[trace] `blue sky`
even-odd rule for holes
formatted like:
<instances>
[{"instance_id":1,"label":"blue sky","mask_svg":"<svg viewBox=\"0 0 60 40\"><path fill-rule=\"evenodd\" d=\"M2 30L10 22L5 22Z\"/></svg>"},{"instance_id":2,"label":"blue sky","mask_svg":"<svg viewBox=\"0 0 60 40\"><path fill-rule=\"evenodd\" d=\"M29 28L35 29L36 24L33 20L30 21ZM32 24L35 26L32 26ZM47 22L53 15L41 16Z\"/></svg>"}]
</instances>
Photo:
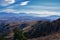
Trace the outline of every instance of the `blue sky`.
<instances>
[{"instance_id":1,"label":"blue sky","mask_svg":"<svg viewBox=\"0 0 60 40\"><path fill-rule=\"evenodd\" d=\"M23 12L21 13L34 14L35 15L36 14L38 16L46 16L55 15L59 15L60 17L60 0L0 0L0 12L4 12L13 13L19 13Z\"/></svg>"}]
</instances>

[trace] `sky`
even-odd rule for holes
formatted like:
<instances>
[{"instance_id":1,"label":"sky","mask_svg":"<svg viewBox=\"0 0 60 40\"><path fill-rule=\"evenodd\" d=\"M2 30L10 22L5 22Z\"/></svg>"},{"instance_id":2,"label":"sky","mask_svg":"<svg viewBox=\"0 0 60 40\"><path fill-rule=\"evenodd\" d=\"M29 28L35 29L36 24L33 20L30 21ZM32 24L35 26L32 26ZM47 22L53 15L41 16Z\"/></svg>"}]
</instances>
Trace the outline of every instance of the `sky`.
<instances>
[{"instance_id":1,"label":"sky","mask_svg":"<svg viewBox=\"0 0 60 40\"><path fill-rule=\"evenodd\" d=\"M60 0L0 0L0 12L4 12L13 13L18 13L16 14L21 13L34 14L36 16L46 16L55 15L59 15L60 17Z\"/></svg>"}]
</instances>

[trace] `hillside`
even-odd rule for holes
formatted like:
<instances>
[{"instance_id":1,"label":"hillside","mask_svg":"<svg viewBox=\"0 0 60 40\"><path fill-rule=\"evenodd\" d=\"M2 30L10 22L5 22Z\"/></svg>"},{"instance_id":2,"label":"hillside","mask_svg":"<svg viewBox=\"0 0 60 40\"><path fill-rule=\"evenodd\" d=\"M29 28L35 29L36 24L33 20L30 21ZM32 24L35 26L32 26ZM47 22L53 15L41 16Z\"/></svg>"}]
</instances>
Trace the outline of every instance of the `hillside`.
<instances>
[{"instance_id":1,"label":"hillside","mask_svg":"<svg viewBox=\"0 0 60 40\"><path fill-rule=\"evenodd\" d=\"M54 33L47 36L45 36L43 37L44 36L41 37L29 39L27 40L60 40L60 33Z\"/></svg>"},{"instance_id":2,"label":"hillside","mask_svg":"<svg viewBox=\"0 0 60 40\"><path fill-rule=\"evenodd\" d=\"M48 39L49 40L54 38L59 39L60 39L60 17L59 19L52 21L43 21L39 20L41 21L37 21L33 20L35 21L23 22L19 21L17 22L13 22L7 21L9 22L4 22L4 20L2 21L1 19L2 22L0 24L0 36L7 34L10 35L7 37L13 37L14 39L13 35L14 37L14 33L13 30L17 27L21 30L22 30L24 34L27 34L27 38L30 40L47 40Z\"/></svg>"},{"instance_id":3,"label":"hillside","mask_svg":"<svg viewBox=\"0 0 60 40\"><path fill-rule=\"evenodd\" d=\"M54 38L56 38L55 36L57 35L59 35L59 36L56 37L60 39L60 19L54 20L55 21L49 22L49 21L39 21L37 23L29 27L29 29L28 28L25 28L25 30L29 30L29 31L26 32L26 31L24 32L27 33L29 39L33 39L34 40L34 37L35 39L42 39L38 37L42 37L43 39L42 40L44 39L45 40L45 39L48 39L48 37L50 37L49 35L51 35L51 37L54 36ZM59 32L57 33L57 32ZM49 39L50 40L50 38ZM30 29L30 30L29 30ZM55 34L55 35L54 35ZM48 36L48 37L47 36ZM46 37L47 37L47 38Z\"/></svg>"}]
</instances>

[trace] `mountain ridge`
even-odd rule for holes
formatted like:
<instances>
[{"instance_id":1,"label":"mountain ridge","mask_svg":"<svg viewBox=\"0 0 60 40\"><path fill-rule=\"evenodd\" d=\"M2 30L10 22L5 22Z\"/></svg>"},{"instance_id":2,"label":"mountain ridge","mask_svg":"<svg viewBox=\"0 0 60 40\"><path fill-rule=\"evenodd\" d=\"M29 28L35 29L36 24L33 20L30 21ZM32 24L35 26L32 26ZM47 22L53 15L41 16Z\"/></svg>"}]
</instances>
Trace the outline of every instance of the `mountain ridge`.
<instances>
[{"instance_id":1,"label":"mountain ridge","mask_svg":"<svg viewBox=\"0 0 60 40\"><path fill-rule=\"evenodd\" d=\"M45 17L40 17L34 16L30 14L24 13L14 14L16 13L9 13L1 12L0 15L0 20L5 20L3 19L8 20L10 20L15 21L13 20L17 21L21 20L19 21L24 21L37 20L37 21L40 20L45 20L52 21L57 19L60 18L60 16L54 15L49 16Z\"/></svg>"}]
</instances>

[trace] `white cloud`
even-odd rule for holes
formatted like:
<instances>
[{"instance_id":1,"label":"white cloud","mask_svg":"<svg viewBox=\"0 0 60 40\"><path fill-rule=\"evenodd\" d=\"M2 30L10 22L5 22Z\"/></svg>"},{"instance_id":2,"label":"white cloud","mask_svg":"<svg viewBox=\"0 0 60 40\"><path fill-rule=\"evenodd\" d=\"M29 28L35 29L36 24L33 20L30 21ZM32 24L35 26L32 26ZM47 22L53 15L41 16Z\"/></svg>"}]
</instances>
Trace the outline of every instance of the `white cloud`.
<instances>
[{"instance_id":1,"label":"white cloud","mask_svg":"<svg viewBox=\"0 0 60 40\"><path fill-rule=\"evenodd\" d=\"M16 14L23 13L30 14L34 16L40 17L44 17L54 15L59 15L60 17L60 12L54 12L46 10L37 11L33 11L25 10L21 10L9 9L4 9L6 10L1 10L0 12L14 13Z\"/></svg>"},{"instance_id":2,"label":"white cloud","mask_svg":"<svg viewBox=\"0 0 60 40\"><path fill-rule=\"evenodd\" d=\"M31 5L33 6L28 6L26 7L34 10L60 10L60 6L45 6L41 5L39 6L35 6Z\"/></svg>"},{"instance_id":3,"label":"white cloud","mask_svg":"<svg viewBox=\"0 0 60 40\"><path fill-rule=\"evenodd\" d=\"M15 3L15 0L2 0L2 4L1 2L0 6L5 6Z\"/></svg>"},{"instance_id":4,"label":"white cloud","mask_svg":"<svg viewBox=\"0 0 60 40\"><path fill-rule=\"evenodd\" d=\"M23 6L27 5L30 1L23 1L25 2L21 2L20 5Z\"/></svg>"},{"instance_id":5,"label":"white cloud","mask_svg":"<svg viewBox=\"0 0 60 40\"><path fill-rule=\"evenodd\" d=\"M20 13L20 11L12 9L4 9L6 10L1 10L0 12L12 13Z\"/></svg>"},{"instance_id":6,"label":"white cloud","mask_svg":"<svg viewBox=\"0 0 60 40\"><path fill-rule=\"evenodd\" d=\"M39 17L44 16L48 16L55 15L59 15L60 17L60 12L56 12L52 11L54 12L46 10L42 10L40 11L24 11L25 13L30 14L34 14L36 16L41 16Z\"/></svg>"}]
</instances>

